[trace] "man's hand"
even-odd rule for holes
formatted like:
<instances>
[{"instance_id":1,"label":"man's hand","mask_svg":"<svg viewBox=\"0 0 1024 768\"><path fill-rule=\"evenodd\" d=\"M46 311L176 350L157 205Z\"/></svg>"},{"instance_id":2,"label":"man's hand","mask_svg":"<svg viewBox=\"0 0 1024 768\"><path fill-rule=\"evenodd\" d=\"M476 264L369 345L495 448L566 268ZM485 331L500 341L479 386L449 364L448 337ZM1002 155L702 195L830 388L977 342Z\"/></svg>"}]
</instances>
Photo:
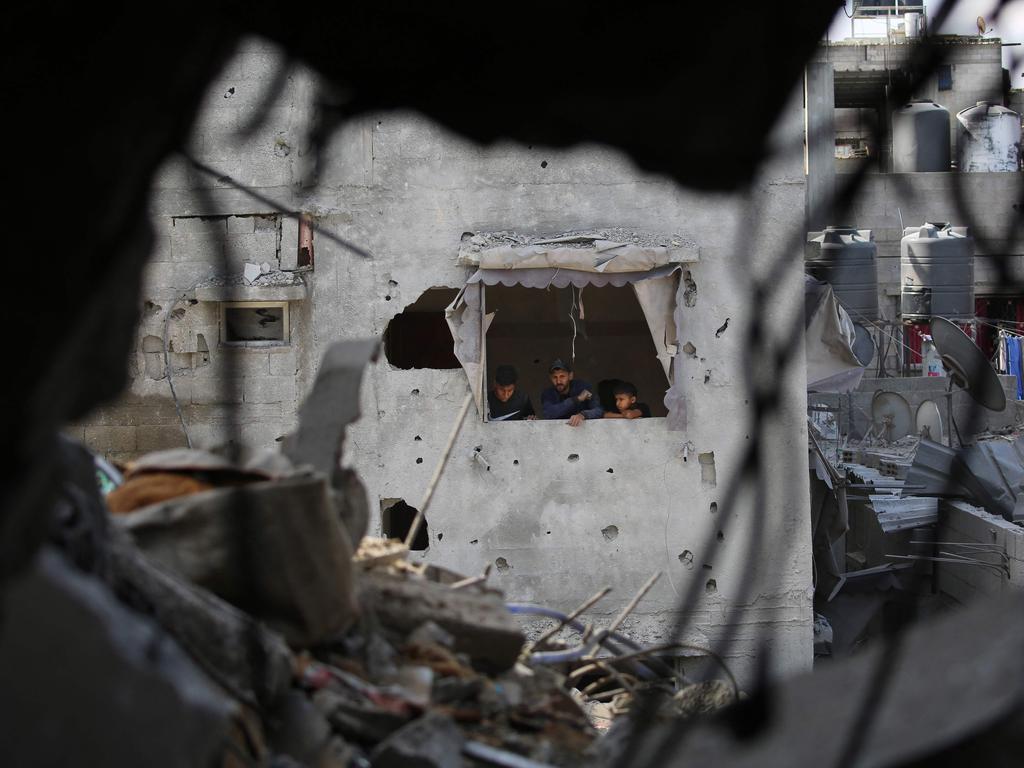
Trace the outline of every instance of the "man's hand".
<instances>
[{"instance_id":1,"label":"man's hand","mask_svg":"<svg viewBox=\"0 0 1024 768\"><path fill-rule=\"evenodd\" d=\"M581 414L577 413L572 415L567 422L569 426L575 427L581 425L585 421L585 417Z\"/></svg>"},{"instance_id":2,"label":"man's hand","mask_svg":"<svg viewBox=\"0 0 1024 768\"><path fill-rule=\"evenodd\" d=\"M584 402L592 397L592 393L588 390L583 390L577 397L578 402Z\"/></svg>"},{"instance_id":3,"label":"man's hand","mask_svg":"<svg viewBox=\"0 0 1024 768\"><path fill-rule=\"evenodd\" d=\"M632 409L626 411L625 416L628 419L634 419L642 417L642 411L638 409Z\"/></svg>"},{"instance_id":4,"label":"man's hand","mask_svg":"<svg viewBox=\"0 0 1024 768\"><path fill-rule=\"evenodd\" d=\"M532 415L528 416L524 419L530 421L537 420L537 416L535 415Z\"/></svg>"}]
</instances>

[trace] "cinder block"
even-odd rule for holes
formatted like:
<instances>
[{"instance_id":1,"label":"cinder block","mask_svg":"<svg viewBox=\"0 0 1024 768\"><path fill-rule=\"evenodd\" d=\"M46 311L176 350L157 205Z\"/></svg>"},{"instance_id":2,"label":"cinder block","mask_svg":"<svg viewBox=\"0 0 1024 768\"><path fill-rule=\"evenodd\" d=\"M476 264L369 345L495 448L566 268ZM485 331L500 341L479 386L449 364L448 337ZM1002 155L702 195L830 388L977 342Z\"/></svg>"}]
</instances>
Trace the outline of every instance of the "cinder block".
<instances>
[{"instance_id":1,"label":"cinder block","mask_svg":"<svg viewBox=\"0 0 1024 768\"><path fill-rule=\"evenodd\" d=\"M174 217L172 224L175 237L186 235L224 236L227 231L226 217L221 216L213 217Z\"/></svg>"},{"instance_id":2,"label":"cinder block","mask_svg":"<svg viewBox=\"0 0 1024 768\"><path fill-rule=\"evenodd\" d=\"M249 453L254 453L262 450L279 448L278 438L289 432L284 425L278 422L253 422L241 424L241 435L242 443Z\"/></svg>"},{"instance_id":3,"label":"cinder block","mask_svg":"<svg viewBox=\"0 0 1024 768\"><path fill-rule=\"evenodd\" d=\"M242 402L244 390L243 379L205 378L194 378L190 401L195 404L237 403Z\"/></svg>"},{"instance_id":4,"label":"cinder block","mask_svg":"<svg viewBox=\"0 0 1024 768\"><path fill-rule=\"evenodd\" d=\"M255 216L246 216L236 215L227 217L227 231L229 235L240 234L249 234L253 232L255 227Z\"/></svg>"},{"instance_id":5,"label":"cinder block","mask_svg":"<svg viewBox=\"0 0 1024 768\"><path fill-rule=\"evenodd\" d=\"M269 374L269 354L265 349L251 348L234 349L229 347L219 346L213 347L217 337L207 337L207 343L211 346L210 353L210 364L195 370L195 379L207 378L244 377L265 375Z\"/></svg>"},{"instance_id":6,"label":"cinder block","mask_svg":"<svg viewBox=\"0 0 1024 768\"><path fill-rule=\"evenodd\" d=\"M180 426L147 426L138 428L137 437L137 450L142 453L173 448L185 447L187 443L184 433Z\"/></svg>"},{"instance_id":7,"label":"cinder block","mask_svg":"<svg viewBox=\"0 0 1024 768\"><path fill-rule=\"evenodd\" d=\"M90 414L90 423L98 425L143 426L172 426L178 424L179 420L173 402L168 395L167 399L152 398L150 402L142 404L132 404L122 403L98 408Z\"/></svg>"},{"instance_id":8,"label":"cinder block","mask_svg":"<svg viewBox=\"0 0 1024 768\"><path fill-rule=\"evenodd\" d=\"M293 269L297 267L298 240L298 232L299 228L297 219L290 217L282 217L281 224L280 247L279 251L280 255L280 264L282 269Z\"/></svg>"},{"instance_id":9,"label":"cinder block","mask_svg":"<svg viewBox=\"0 0 1024 768\"><path fill-rule=\"evenodd\" d=\"M298 369L297 355L294 347L274 349L269 354L269 372L271 376L289 376L294 377Z\"/></svg>"},{"instance_id":10,"label":"cinder block","mask_svg":"<svg viewBox=\"0 0 1024 768\"><path fill-rule=\"evenodd\" d=\"M143 405L156 401L161 403L170 401L170 389L167 379L157 380L140 377L131 381L128 390L123 394L121 402L124 404ZM175 391L180 403L184 404L190 402L194 378L188 377L174 376L173 380Z\"/></svg>"},{"instance_id":11,"label":"cinder block","mask_svg":"<svg viewBox=\"0 0 1024 768\"><path fill-rule=\"evenodd\" d=\"M266 261L275 266L277 265L277 231L263 231L240 235L232 235L229 239L227 245L227 255L232 262L245 261L260 263Z\"/></svg>"},{"instance_id":12,"label":"cinder block","mask_svg":"<svg viewBox=\"0 0 1024 768\"><path fill-rule=\"evenodd\" d=\"M226 232L218 235L200 234L175 234L171 239L171 248L172 260L176 262L198 262L212 264L216 264L222 257L228 236Z\"/></svg>"},{"instance_id":13,"label":"cinder block","mask_svg":"<svg viewBox=\"0 0 1024 768\"><path fill-rule=\"evenodd\" d=\"M133 426L110 426L88 425L84 429L84 441L86 445L96 452L104 454L115 452L132 452L137 450L137 428Z\"/></svg>"},{"instance_id":14,"label":"cinder block","mask_svg":"<svg viewBox=\"0 0 1024 768\"><path fill-rule=\"evenodd\" d=\"M279 403L262 404L240 403L234 406L220 403L218 404L191 404L186 410L186 417L190 425L190 430L197 426L206 424L223 426L234 421L238 423L249 422L270 422L283 420L283 406Z\"/></svg>"},{"instance_id":15,"label":"cinder block","mask_svg":"<svg viewBox=\"0 0 1024 768\"><path fill-rule=\"evenodd\" d=\"M156 234L150 256L150 262L169 262L173 260L170 235L165 234Z\"/></svg>"},{"instance_id":16,"label":"cinder block","mask_svg":"<svg viewBox=\"0 0 1024 768\"><path fill-rule=\"evenodd\" d=\"M258 377L246 377L244 381L244 400L248 403L281 403L286 404L295 403L296 389L294 376L262 376Z\"/></svg>"}]
</instances>

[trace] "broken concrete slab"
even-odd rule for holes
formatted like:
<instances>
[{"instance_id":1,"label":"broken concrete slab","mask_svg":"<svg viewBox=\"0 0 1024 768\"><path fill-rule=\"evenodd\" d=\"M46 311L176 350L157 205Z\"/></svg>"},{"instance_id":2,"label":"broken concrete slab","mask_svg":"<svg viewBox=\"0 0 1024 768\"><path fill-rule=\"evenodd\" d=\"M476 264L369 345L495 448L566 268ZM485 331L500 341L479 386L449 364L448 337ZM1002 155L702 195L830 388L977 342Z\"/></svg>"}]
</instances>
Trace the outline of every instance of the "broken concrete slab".
<instances>
[{"instance_id":1,"label":"broken concrete slab","mask_svg":"<svg viewBox=\"0 0 1024 768\"><path fill-rule=\"evenodd\" d=\"M56 550L44 547L27 573L7 584L0 607L0 721L0 754L8 765L52 765L159 766L210 765L218 762L234 706L157 624L120 604L104 583L73 568ZM139 705L145 703L145 722L160 727L141 727Z\"/></svg>"},{"instance_id":2,"label":"broken concrete slab","mask_svg":"<svg viewBox=\"0 0 1024 768\"><path fill-rule=\"evenodd\" d=\"M433 621L455 638L455 651L467 654L475 664L487 669L504 670L514 665L525 641L524 634L512 615L506 608L501 594L495 591L453 590L447 585L426 580L403 579L379 573L369 572L360 577L359 588L360 601L364 610L372 610L383 625L408 635L426 621Z\"/></svg>"},{"instance_id":3,"label":"broken concrete slab","mask_svg":"<svg viewBox=\"0 0 1024 768\"><path fill-rule=\"evenodd\" d=\"M199 666L233 696L250 705L268 709L291 684L293 669L291 652L282 638L206 590L196 587L169 571L156 564L127 542L115 540L110 549L111 578L116 592L125 602L152 617L182 646Z\"/></svg>"},{"instance_id":4,"label":"broken concrete slab","mask_svg":"<svg viewBox=\"0 0 1024 768\"><path fill-rule=\"evenodd\" d=\"M159 503L117 518L118 527L130 533L140 548L157 562L266 622L295 646L304 647L325 642L348 627L357 612L352 583L352 547L345 529L338 521L335 506L323 474L293 476L231 488L219 488Z\"/></svg>"}]
</instances>

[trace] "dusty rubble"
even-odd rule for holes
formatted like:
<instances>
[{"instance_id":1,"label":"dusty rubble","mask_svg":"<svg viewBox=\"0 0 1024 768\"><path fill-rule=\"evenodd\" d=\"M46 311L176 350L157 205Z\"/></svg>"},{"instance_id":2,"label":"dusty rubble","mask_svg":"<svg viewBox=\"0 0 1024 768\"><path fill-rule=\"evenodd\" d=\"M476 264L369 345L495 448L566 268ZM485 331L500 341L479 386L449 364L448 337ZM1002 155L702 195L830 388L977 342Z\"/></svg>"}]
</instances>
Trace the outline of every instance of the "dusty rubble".
<instances>
[{"instance_id":1,"label":"dusty rubble","mask_svg":"<svg viewBox=\"0 0 1024 768\"><path fill-rule=\"evenodd\" d=\"M376 342L337 343L326 354L295 433L283 442L283 453L255 458L245 465L203 451L184 449L152 453L124 468L123 482L101 498L92 456L66 439L64 446L75 481L53 526L51 549L18 589L27 607L41 594L55 611L25 610L29 619L0 637L0 676L45 712L47 697L38 694L40 677L1 659L52 657L31 643L41 621L78 640L62 653L64 666L103 658L102 681L82 688L82 708L90 710L96 756L105 765L182 765L353 766L582 765L611 756L601 737L643 692L661 692L660 718L703 714L736 700L736 684L692 684L657 655L672 648L644 648L616 631L658 578L654 574L607 628L587 623L586 611L610 592L606 587L569 615L541 606L510 604L487 583L489 571L471 576L410 560L406 542L368 538L365 492L357 476L339 463L346 426L355 418L361 369L376 352ZM129 717L131 700L116 698L127 691L161 703L164 751L150 756L144 741L123 737L103 713ZM547 633L528 644L516 615L546 616L554 622ZM39 755L39 745L13 739L13 755Z\"/></svg>"},{"instance_id":2,"label":"dusty rubble","mask_svg":"<svg viewBox=\"0 0 1024 768\"><path fill-rule=\"evenodd\" d=\"M308 468L271 476L253 469L235 468L199 451L174 451L149 456L125 471L126 483L110 494L114 525L137 544L138 550L123 541L115 548L115 570L125 592L143 595L158 620L232 697L235 706L225 764L279 764L283 755L300 764L323 766L414 766L580 764L590 759L597 735L628 710L637 689L663 688L675 714L700 715L734 701L733 686L715 683L687 686L671 669L613 630L654 581L653 577L608 630L582 625L576 614L558 619L552 630L570 626L583 631L578 645L566 647L553 630L530 646L500 592L486 585L487 574L466 577L439 567L410 563L404 542L364 537L353 554L345 529L331 510L325 476ZM246 666L243 648L255 640L264 659L259 680ZM622 659L606 661L603 646Z\"/></svg>"},{"instance_id":3,"label":"dusty rubble","mask_svg":"<svg viewBox=\"0 0 1024 768\"><path fill-rule=\"evenodd\" d=\"M591 759L597 735L628 709L635 691L658 686L670 694L673 713L702 714L734 700L731 686L683 686L672 670L617 633L582 625L575 615L558 620L552 630L568 625L583 630L579 645L568 647L550 632L530 646L499 591L486 586L486 574L466 577L439 567L410 563L404 542L364 537L353 554L344 527L327 512L325 476L301 469L271 478L254 470L234 469L200 451L179 451L148 457L126 471L126 483L113 493L115 525L138 544L138 550L121 541L114 556L117 577L155 607L156 618L232 696L235 706L224 764L302 764L324 766L578 765ZM255 631L264 661L261 680L245 664L243 648ZM611 662L597 653L602 644L624 660ZM157 492L180 491L171 498L146 493L147 476Z\"/></svg>"}]
</instances>

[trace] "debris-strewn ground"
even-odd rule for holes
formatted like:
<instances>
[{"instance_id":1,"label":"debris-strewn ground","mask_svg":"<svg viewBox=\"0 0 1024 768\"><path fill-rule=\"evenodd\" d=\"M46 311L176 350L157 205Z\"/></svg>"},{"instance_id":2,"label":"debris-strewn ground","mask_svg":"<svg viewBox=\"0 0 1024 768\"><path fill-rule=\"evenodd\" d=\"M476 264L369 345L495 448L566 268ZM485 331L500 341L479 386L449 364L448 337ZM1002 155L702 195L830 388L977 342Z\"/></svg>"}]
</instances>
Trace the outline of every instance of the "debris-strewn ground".
<instances>
[{"instance_id":1,"label":"debris-strewn ground","mask_svg":"<svg viewBox=\"0 0 1024 768\"><path fill-rule=\"evenodd\" d=\"M662 717L697 716L730 704L738 695L733 681L690 684L651 649L645 649L615 631L657 578L655 574L609 628L586 624L585 611L610 591L606 588L569 616L540 606L508 605L499 591L487 586L488 573L466 576L438 567L410 562L404 542L363 537L354 552L339 500L322 473L277 459L272 470L235 466L203 452L180 450L151 455L126 469L124 482L107 495L106 523L114 527L111 580L124 600L148 613L178 643L230 703L230 726L219 760L223 765L402 766L517 765L583 765L601 758L600 737L643 691L663 692ZM515 614L550 616L552 630L528 644Z\"/></svg>"}]
</instances>

